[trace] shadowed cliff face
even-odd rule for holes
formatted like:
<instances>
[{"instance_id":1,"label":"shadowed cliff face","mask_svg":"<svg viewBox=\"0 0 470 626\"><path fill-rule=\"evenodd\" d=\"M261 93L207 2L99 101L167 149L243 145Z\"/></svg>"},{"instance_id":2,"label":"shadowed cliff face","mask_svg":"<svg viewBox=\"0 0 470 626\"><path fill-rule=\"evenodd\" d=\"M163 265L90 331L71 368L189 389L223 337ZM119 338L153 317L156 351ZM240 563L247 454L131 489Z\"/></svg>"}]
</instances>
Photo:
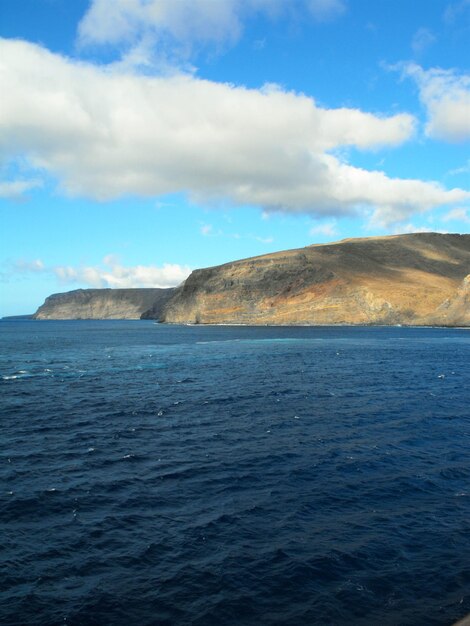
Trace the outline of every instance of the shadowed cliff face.
<instances>
[{"instance_id":1,"label":"shadowed cliff face","mask_svg":"<svg viewBox=\"0 0 470 626\"><path fill-rule=\"evenodd\" d=\"M49 296L44 303L37 311L34 316L35 319L138 319L151 308L155 318L159 318L162 307L173 293L175 289L137 288L135 289L81 289Z\"/></svg>"},{"instance_id":2,"label":"shadowed cliff face","mask_svg":"<svg viewBox=\"0 0 470 626\"><path fill-rule=\"evenodd\" d=\"M162 321L174 323L313 324L411 324L470 325L469 296L469 279L465 280L470 271L470 235L443 235L432 232L397 236L349 240L276 253L194 271L163 309Z\"/></svg>"}]
</instances>

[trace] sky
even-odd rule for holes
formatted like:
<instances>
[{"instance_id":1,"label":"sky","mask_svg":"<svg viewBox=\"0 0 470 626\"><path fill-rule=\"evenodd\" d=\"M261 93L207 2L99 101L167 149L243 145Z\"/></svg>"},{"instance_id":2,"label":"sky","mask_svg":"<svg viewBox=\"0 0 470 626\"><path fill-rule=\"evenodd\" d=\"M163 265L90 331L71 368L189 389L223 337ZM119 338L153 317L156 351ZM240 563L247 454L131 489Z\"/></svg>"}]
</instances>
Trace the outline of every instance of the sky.
<instances>
[{"instance_id":1,"label":"sky","mask_svg":"<svg viewBox=\"0 0 470 626\"><path fill-rule=\"evenodd\" d=\"M470 0L171 0L0 0L0 316L32 313L50 293L93 287L166 287L180 284L192 270L271 252L343 239L423 231L470 233Z\"/></svg>"}]
</instances>

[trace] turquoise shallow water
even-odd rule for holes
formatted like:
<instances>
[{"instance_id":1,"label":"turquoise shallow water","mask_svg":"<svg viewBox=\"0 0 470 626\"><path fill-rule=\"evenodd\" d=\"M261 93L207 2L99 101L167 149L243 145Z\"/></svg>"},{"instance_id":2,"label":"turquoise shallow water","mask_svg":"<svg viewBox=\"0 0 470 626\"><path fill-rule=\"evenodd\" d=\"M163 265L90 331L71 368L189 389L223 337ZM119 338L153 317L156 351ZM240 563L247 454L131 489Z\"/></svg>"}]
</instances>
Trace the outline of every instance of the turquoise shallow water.
<instances>
[{"instance_id":1,"label":"turquoise shallow water","mask_svg":"<svg viewBox=\"0 0 470 626\"><path fill-rule=\"evenodd\" d=\"M0 455L0 622L7 624L248 624L327 624L446 625L470 611L470 440L469 416L470 332L456 329L183 327L116 321L110 322L0 322L0 368L2 445Z\"/></svg>"}]
</instances>

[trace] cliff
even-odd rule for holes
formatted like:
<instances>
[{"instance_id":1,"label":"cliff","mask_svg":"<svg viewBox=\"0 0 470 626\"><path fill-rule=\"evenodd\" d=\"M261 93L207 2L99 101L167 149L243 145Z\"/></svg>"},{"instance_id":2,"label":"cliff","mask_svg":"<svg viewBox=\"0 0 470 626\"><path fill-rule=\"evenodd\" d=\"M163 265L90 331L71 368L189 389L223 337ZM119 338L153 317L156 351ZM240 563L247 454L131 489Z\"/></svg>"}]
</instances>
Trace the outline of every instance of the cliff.
<instances>
[{"instance_id":1,"label":"cliff","mask_svg":"<svg viewBox=\"0 0 470 626\"><path fill-rule=\"evenodd\" d=\"M470 326L469 290L470 286L470 235L418 233L385 237L353 239L270 254L194 271L163 308L161 320L172 323L286 324L358 324L455 325Z\"/></svg>"},{"instance_id":2,"label":"cliff","mask_svg":"<svg viewBox=\"0 0 470 626\"><path fill-rule=\"evenodd\" d=\"M64 293L53 294L47 298L44 303L34 314L34 319L139 319L146 310L152 310L154 318L158 318L163 306L173 293L175 289L141 288L133 289L80 289Z\"/></svg>"}]
</instances>

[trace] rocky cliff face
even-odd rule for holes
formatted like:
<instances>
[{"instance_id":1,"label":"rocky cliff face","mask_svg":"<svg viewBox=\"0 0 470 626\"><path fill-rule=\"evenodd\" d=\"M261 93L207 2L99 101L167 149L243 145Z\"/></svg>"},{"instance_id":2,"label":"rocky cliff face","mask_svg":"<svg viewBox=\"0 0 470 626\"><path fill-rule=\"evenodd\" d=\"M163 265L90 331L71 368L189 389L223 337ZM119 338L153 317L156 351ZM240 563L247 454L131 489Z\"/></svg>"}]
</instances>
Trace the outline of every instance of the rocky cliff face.
<instances>
[{"instance_id":1,"label":"rocky cliff face","mask_svg":"<svg viewBox=\"0 0 470 626\"><path fill-rule=\"evenodd\" d=\"M438 308L435 313L430 315L428 321L432 324L436 324L454 326L470 326L470 273L465 278L455 293L444 301Z\"/></svg>"},{"instance_id":2,"label":"rocky cliff face","mask_svg":"<svg viewBox=\"0 0 470 626\"><path fill-rule=\"evenodd\" d=\"M344 240L333 244L319 245L252 258L193 272L164 307L162 321L174 323L295 324L407 324L470 325L469 299L470 235L446 235L434 233L420 233L387 237Z\"/></svg>"},{"instance_id":3,"label":"rocky cliff face","mask_svg":"<svg viewBox=\"0 0 470 626\"><path fill-rule=\"evenodd\" d=\"M155 318L159 318L162 307L173 293L175 289L141 289L81 289L49 296L34 315L34 319L139 319L145 311L152 309Z\"/></svg>"},{"instance_id":4,"label":"rocky cliff face","mask_svg":"<svg viewBox=\"0 0 470 626\"><path fill-rule=\"evenodd\" d=\"M176 292L176 288L167 288L165 289L153 290L159 293L154 294L154 298L151 307L142 312L141 319L151 319L160 320L162 316L163 311L167 303Z\"/></svg>"}]
</instances>

